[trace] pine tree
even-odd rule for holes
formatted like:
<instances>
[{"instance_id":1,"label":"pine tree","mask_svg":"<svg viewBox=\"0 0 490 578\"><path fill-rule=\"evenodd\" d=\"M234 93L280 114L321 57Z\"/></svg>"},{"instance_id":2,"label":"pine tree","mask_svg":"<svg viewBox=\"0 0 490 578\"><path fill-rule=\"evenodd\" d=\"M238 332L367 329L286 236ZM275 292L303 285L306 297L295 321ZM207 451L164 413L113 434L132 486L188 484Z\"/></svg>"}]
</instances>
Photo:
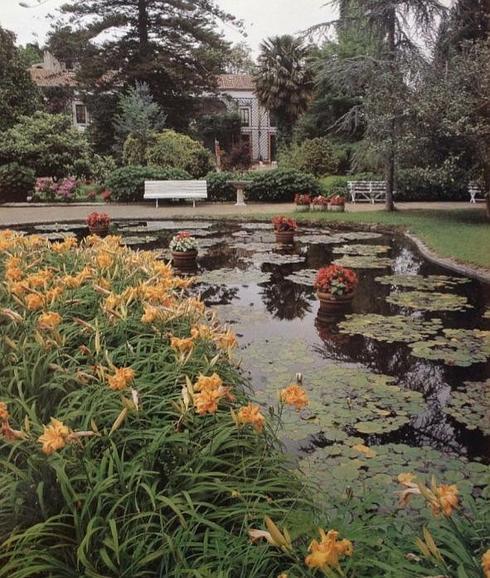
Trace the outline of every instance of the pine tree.
<instances>
[{"instance_id":1,"label":"pine tree","mask_svg":"<svg viewBox=\"0 0 490 578\"><path fill-rule=\"evenodd\" d=\"M50 44L56 46L56 55L63 60L63 46L68 44L71 57L75 51L79 53L78 76L88 90L97 92L134 85L135 81L148 83L152 95L168 115L168 123L177 128L185 128L188 124L194 103L199 95L214 88L216 74L221 71L229 46L218 29L218 21L235 23L234 17L220 9L214 0L89 0L82 2L72 0L61 7L61 18L51 36ZM74 45L66 42L56 43L57 36L63 34L66 40L67 27L79 50L73 51Z\"/></svg>"}]
</instances>

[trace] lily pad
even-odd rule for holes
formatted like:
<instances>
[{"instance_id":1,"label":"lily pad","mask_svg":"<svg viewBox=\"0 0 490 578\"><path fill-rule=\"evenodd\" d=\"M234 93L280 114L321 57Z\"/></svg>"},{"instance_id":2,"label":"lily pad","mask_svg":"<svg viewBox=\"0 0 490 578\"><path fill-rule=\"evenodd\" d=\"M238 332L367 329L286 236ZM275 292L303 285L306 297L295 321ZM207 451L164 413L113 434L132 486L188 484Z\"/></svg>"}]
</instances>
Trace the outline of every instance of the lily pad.
<instances>
[{"instance_id":1,"label":"lily pad","mask_svg":"<svg viewBox=\"0 0 490 578\"><path fill-rule=\"evenodd\" d=\"M488 483L490 476L490 467L461 457L445 454L429 447L421 447L413 448L407 445L391 443L368 448L375 453L359 452L357 438L348 438L342 443L320 448L300 461L300 469L323 489L331 499L340 498L348 488L355 496L365 499L366 496L383 507L395 510L399 508L399 492L401 488L396 478L401 473L414 473L420 481L429 483L433 474L438 480L448 484L457 484L462 497L480 492ZM413 499L410 506L430 514L423 500Z\"/></svg>"},{"instance_id":2,"label":"lily pad","mask_svg":"<svg viewBox=\"0 0 490 578\"><path fill-rule=\"evenodd\" d=\"M475 329L443 329L444 336L438 336L433 339L410 344L411 352L413 356L434 361L441 361L445 364L466 367L476 363L484 363L490 356L490 331L486 331Z\"/></svg>"},{"instance_id":3,"label":"lily pad","mask_svg":"<svg viewBox=\"0 0 490 578\"><path fill-rule=\"evenodd\" d=\"M50 224L45 224L34 226L34 230L44 232L51 233L64 232L78 230L86 228L86 225L83 223L72 224L66 223L52 223Z\"/></svg>"},{"instance_id":4,"label":"lily pad","mask_svg":"<svg viewBox=\"0 0 490 578\"><path fill-rule=\"evenodd\" d=\"M336 247L333 249L333 253L336 254L357 255L362 256L375 256L379 254L383 254L387 253L390 249L390 247L386 245L372 245L354 244L349 245L344 245L341 247Z\"/></svg>"},{"instance_id":5,"label":"lily pad","mask_svg":"<svg viewBox=\"0 0 490 578\"><path fill-rule=\"evenodd\" d=\"M372 240L381 238L383 236L382 234L368 231L352 231L350 232L343 232L339 234L346 240L354 241L357 240Z\"/></svg>"},{"instance_id":6,"label":"lily pad","mask_svg":"<svg viewBox=\"0 0 490 578\"><path fill-rule=\"evenodd\" d=\"M398 292L392 293L386 298L387 302L391 303L397 306L426 311L458 311L471 307L468 303L466 297L449 293L418 291L409 291L405 292Z\"/></svg>"},{"instance_id":7,"label":"lily pad","mask_svg":"<svg viewBox=\"0 0 490 578\"><path fill-rule=\"evenodd\" d=\"M344 255L343 257L334 261L334 264L356 269L381 269L389 267L393 264L393 260L389 258L381 257L358 255Z\"/></svg>"},{"instance_id":8,"label":"lily pad","mask_svg":"<svg viewBox=\"0 0 490 578\"><path fill-rule=\"evenodd\" d=\"M248 251L256 253L265 253L271 251L271 247L270 243L255 242L247 241L242 242L235 242L229 245L231 248L235 249Z\"/></svg>"},{"instance_id":9,"label":"lily pad","mask_svg":"<svg viewBox=\"0 0 490 578\"><path fill-rule=\"evenodd\" d=\"M237 268L224 268L204 272L204 273L199 276L199 280L204 283L214 285L218 285L239 286L253 284L262 284L270 281L271 273L262 272L260 269L251 268L244 270Z\"/></svg>"},{"instance_id":10,"label":"lily pad","mask_svg":"<svg viewBox=\"0 0 490 578\"><path fill-rule=\"evenodd\" d=\"M387 316L375 314L353 314L346 316L346 320L339 323L340 332L352 335L357 334L376 340L390 343L399 342L407 343L419 341L426 338L437 334L442 328L442 323L440 319L432 319L428 321L420 319L398 315L396 316Z\"/></svg>"},{"instance_id":11,"label":"lily pad","mask_svg":"<svg viewBox=\"0 0 490 578\"><path fill-rule=\"evenodd\" d=\"M143 224L119 223L118 228L121 232L128 233L154 232L161 231L187 231L201 229L207 229L213 226L212 222L194 220L188 221L164 221L148 221Z\"/></svg>"},{"instance_id":12,"label":"lily pad","mask_svg":"<svg viewBox=\"0 0 490 578\"><path fill-rule=\"evenodd\" d=\"M291 264L302 263L305 261L305 257L301 255L293 254L288 254L274 253L270 253L262 253L256 254L246 259L250 261L257 265L266 263L276 265Z\"/></svg>"},{"instance_id":13,"label":"lily pad","mask_svg":"<svg viewBox=\"0 0 490 578\"><path fill-rule=\"evenodd\" d=\"M284 277L288 280L300 285L313 286L318 270L314 269L304 269L302 270L294 272Z\"/></svg>"},{"instance_id":14,"label":"lily pad","mask_svg":"<svg viewBox=\"0 0 490 578\"><path fill-rule=\"evenodd\" d=\"M464 387L460 387L452 392L448 404L444 407L444 411L450 415L457 421L464 424L469 430L479 429L486 435L490 435L490 378L483 382L465 382Z\"/></svg>"},{"instance_id":15,"label":"lily pad","mask_svg":"<svg viewBox=\"0 0 490 578\"><path fill-rule=\"evenodd\" d=\"M49 240L50 241L63 241L67 239L68 238L74 238L77 236L71 231L68 231L64 232L54 232L40 233L39 236Z\"/></svg>"},{"instance_id":16,"label":"lily pad","mask_svg":"<svg viewBox=\"0 0 490 578\"><path fill-rule=\"evenodd\" d=\"M389 275L375 278L376 281L384 285L390 285L399 288L410 288L422 291L432 291L436 289L449 288L471 282L470 279L462 277L453 277L442 275L431 275L427 276L400 274L398 275Z\"/></svg>"},{"instance_id":17,"label":"lily pad","mask_svg":"<svg viewBox=\"0 0 490 578\"><path fill-rule=\"evenodd\" d=\"M240 225L242 229L255 231L256 230L272 230L274 226L270 223L258 222L250 222L248 223L241 223Z\"/></svg>"}]
</instances>

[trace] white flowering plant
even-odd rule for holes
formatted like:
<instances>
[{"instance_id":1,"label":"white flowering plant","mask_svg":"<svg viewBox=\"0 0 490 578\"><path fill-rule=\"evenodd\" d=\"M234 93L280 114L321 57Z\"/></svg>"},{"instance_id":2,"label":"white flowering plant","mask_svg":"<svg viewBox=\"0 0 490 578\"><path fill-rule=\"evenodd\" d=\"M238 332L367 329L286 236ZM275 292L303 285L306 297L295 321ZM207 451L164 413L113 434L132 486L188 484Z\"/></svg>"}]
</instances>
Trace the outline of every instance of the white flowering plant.
<instances>
[{"instance_id":1,"label":"white flowering plant","mask_svg":"<svg viewBox=\"0 0 490 578\"><path fill-rule=\"evenodd\" d=\"M173 237L170 243L170 249L174 252L186 252L197 251L198 247L198 244L196 239L190 235L190 233L184 231L179 233Z\"/></svg>"}]
</instances>

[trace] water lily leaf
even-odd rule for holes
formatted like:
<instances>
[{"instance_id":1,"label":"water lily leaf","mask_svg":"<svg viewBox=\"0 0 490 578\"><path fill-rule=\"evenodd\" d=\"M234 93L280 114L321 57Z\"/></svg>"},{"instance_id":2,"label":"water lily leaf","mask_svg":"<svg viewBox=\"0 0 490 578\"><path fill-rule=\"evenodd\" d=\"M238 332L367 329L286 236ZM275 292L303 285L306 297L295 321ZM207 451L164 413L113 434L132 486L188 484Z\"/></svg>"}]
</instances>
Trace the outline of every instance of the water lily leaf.
<instances>
[{"instance_id":1,"label":"water lily leaf","mask_svg":"<svg viewBox=\"0 0 490 578\"><path fill-rule=\"evenodd\" d=\"M490 331L486 331L475 329L443 329L444 336L438 336L432 340L428 340L415 343L409 345L415 357L442 362L448 365L453 365L465 367L477 363L484 363L490 356Z\"/></svg>"},{"instance_id":2,"label":"water lily leaf","mask_svg":"<svg viewBox=\"0 0 490 578\"><path fill-rule=\"evenodd\" d=\"M449 293L417 291L401 292L392 293L386 298L387 302L394 304L398 306L427 311L459 311L463 309L472 307L468 303L466 297Z\"/></svg>"},{"instance_id":3,"label":"water lily leaf","mask_svg":"<svg viewBox=\"0 0 490 578\"><path fill-rule=\"evenodd\" d=\"M199 280L204 283L212 285L219 285L240 286L252 284L262 284L270 281L271 274L264 272L256 268L249 268L245 270L237 268L223 268L209 271L206 271L199 276Z\"/></svg>"},{"instance_id":4,"label":"water lily leaf","mask_svg":"<svg viewBox=\"0 0 490 578\"><path fill-rule=\"evenodd\" d=\"M336 247L333 249L333 253L336 254L357 255L362 256L375 256L379 254L383 254L387 253L390 249L390 247L386 245L372 245L352 244L350 245L344 245L341 247Z\"/></svg>"},{"instance_id":5,"label":"water lily leaf","mask_svg":"<svg viewBox=\"0 0 490 578\"><path fill-rule=\"evenodd\" d=\"M294 254L278 253L274 253L270 252L268 253L262 253L256 254L247 258L247 261L250 261L257 265L265 263L277 265L288 264L302 263L305 261L305 257L301 255ZM269 247L269 252L272 247Z\"/></svg>"},{"instance_id":6,"label":"water lily leaf","mask_svg":"<svg viewBox=\"0 0 490 578\"><path fill-rule=\"evenodd\" d=\"M243 242L236 242L229 244L230 248L247 251L258 253L266 253L271 251L271 244L269 243L257 242L245 241Z\"/></svg>"},{"instance_id":7,"label":"water lily leaf","mask_svg":"<svg viewBox=\"0 0 490 578\"><path fill-rule=\"evenodd\" d=\"M164 221L153 221L119 224L117 229L122 233L139 233L163 231L193 231L203 229L208 229L212 227L214 223L203 221L170 221Z\"/></svg>"},{"instance_id":8,"label":"water lily leaf","mask_svg":"<svg viewBox=\"0 0 490 578\"><path fill-rule=\"evenodd\" d=\"M463 386L453 391L447 404L443 409L457 421L466 425L467 429L479 429L486 435L490 435L490 378L483 382L465 382Z\"/></svg>"},{"instance_id":9,"label":"water lily leaf","mask_svg":"<svg viewBox=\"0 0 490 578\"><path fill-rule=\"evenodd\" d=\"M125 236L121 238L121 244L129 246L138 245L142 245L152 243L158 240L158 237L149 235L144 236Z\"/></svg>"},{"instance_id":10,"label":"water lily leaf","mask_svg":"<svg viewBox=\"0 0 490 578\"><path fill-rule=\"evenodd\" d=\"M343 257L334 261L334 264L356 269L381 269L389 267L393 264L393 260L385 257L380 257L360 255L344 255Z\"/></svg>"},{"instance_id":11,"label":"water lily leaf","mask_svg":"<svg viewBox=\"0 0 490 578\"><path fill-rule=\"evenodd\" d=\"M440 319L432 319L428 321L420 319L398 315L399 316L387 316L375 314L355 314L346 316L346 320L339 323L340 332L353 335L358 334L380 341L391 343L398 342L402 342L407 343L419 341L427 337L437 334L442 328L442 323Z\"/></svg>"},{"instance_id":12,"label":"water lily leaf","mask_svg":"<svg viewBox=\"0 0 490 578\"><path fill-rule=\"evenodd\" d=\"M300 285L313 286L318 270L314 269L304 269L302 270L294 272L284 278L291 281Z\"/></svg>"},{"instance_id":13,"label":"water lily leaf","mask_svg":"<svg viewBox=\"0 0 490 578\"><path fill-rule=\"evenodd\" d=\"M398 274L400 275L389 275L375 278L376 281L384 285L390 285L397 288L410 288L422 291L432 291L436 289L449 288L471 282L470 279L462 277L453 277L442 275L430 275L425 277L418 275Z\"/></svg>"}]
</instances>

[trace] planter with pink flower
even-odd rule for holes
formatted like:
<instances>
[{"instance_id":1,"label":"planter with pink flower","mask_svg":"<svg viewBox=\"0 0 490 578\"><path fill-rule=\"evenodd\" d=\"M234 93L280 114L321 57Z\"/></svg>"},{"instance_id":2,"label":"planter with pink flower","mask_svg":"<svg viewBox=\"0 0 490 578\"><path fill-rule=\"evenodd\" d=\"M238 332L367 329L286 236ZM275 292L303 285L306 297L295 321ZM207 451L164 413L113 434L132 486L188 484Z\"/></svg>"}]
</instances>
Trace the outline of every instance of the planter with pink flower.
<instances>
[{"instance_id":1,"label":"planter with pink flower","mask_svg":"<svg viewBox=\"0 0 490 578\"><path fill-rule=\"evenodd\" d=\"M309 211L312 199L310 195L308 194L296 194L294 200L296 206L296 210L299 211Z\"/></svg>"},{"instance_id":2,"label":"planter with pink flower","mask_svg":"<svg viewBox=\"0 0 490 578\"><path fill-rule=\"evenodd\" d=\"M336 194L329 198L329 206L328 210L334 212L344 212L345 210L345 198L341 195Z\"/></svg>"},{"instance_id":3,"label":"planter with pink flower","mask_svg":"<svg viewBox=\"0 0 490 578\"><path fill-rule=\"evenodd\" d=\"M110 218L108 214L104 213L92 212L87 218L86 220L90 233L101 236L101 237L107 235L110 225Z\"/></svg>"},{"instance_id":4,"label":"planter with pink flower","mask_svg":"<svg viewBox=\"0 0 490 578\"><path fill-rule=\"evenodd\" d=\"M329 208L329 199L324 196L320 195L318 196L313 198L311 204L311 210L316 211L327 211Z\"/></svg>"},{"instance_id":5,"label":"planter with pink flower","mask_svg":"<svg viewBox=\"0 0 490 578\"><path fill-rule=\"evenodd\" d=\"M198 253L198 244L196 238L192 236L189 232L181 231L174 236L171 241L169 246L172 254L173 263L176 267L185 269L194 268L196 265L196 261Z\"/></svg>"},{"instance_id":6,"label":"planter with pink flower","mask_svg":"<svg viewBox=\"0 0 490 578\"><path fill-rule=\"evenodd\" d=\"M357 274L351 269L338 265L332 264L328 266L321 268L317 273L314 284L320 304L322 309L331 309L338 310L350 305L354 297L358 282Z\"/></svg>"},{"instance_id":7,"label":"planter with pink flower","mask_svg":"<svg viewBox=\"0 0 490 578\"><path fill-rule=\"evenodd\" d=\"M274 227L275 234L277 242L283 244L290 244L294 242L294 238L297 228L297 224L294 219L283 216L277 216L272 219L272 223Z\"/></svg>"}]
</instances>

